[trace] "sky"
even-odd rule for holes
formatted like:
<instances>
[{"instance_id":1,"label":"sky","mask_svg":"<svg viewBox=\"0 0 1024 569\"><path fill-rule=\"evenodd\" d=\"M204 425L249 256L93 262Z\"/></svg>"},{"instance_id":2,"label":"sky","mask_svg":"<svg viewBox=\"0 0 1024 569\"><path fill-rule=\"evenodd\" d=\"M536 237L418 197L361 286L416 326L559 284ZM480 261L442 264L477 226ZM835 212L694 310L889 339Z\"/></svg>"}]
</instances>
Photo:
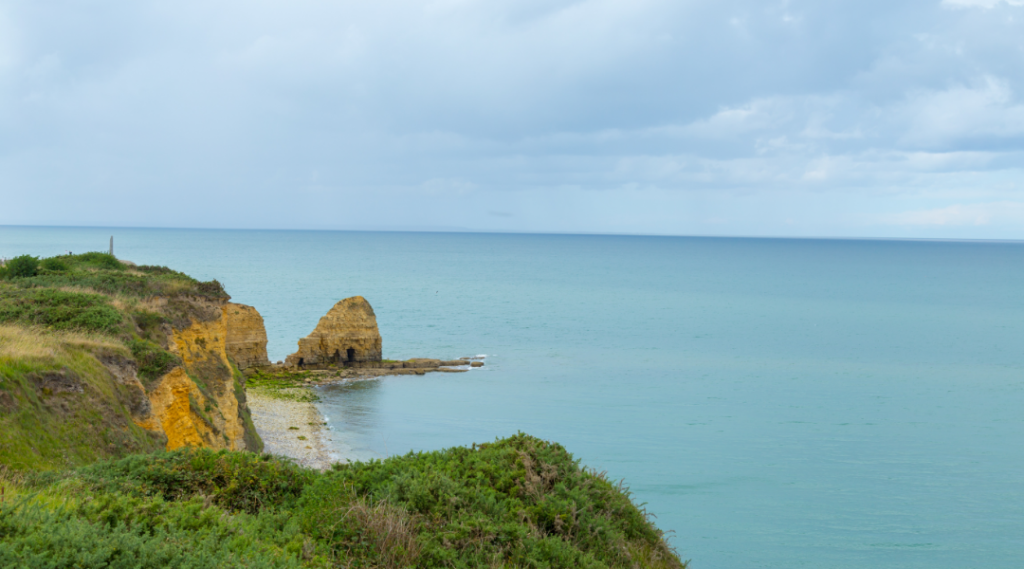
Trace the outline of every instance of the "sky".
<instances>
[{"instance_id":1,"label":"sky","mask_svg":"<svg viewBox=\"0 0 1024 569\"><path fill-rule=\"evenodd\" d=\"M120 1L0 0L0 225L534 232L682 235L1024 239L1024 0L712 0L373 0Z\"/></svg>"}]
</instances>

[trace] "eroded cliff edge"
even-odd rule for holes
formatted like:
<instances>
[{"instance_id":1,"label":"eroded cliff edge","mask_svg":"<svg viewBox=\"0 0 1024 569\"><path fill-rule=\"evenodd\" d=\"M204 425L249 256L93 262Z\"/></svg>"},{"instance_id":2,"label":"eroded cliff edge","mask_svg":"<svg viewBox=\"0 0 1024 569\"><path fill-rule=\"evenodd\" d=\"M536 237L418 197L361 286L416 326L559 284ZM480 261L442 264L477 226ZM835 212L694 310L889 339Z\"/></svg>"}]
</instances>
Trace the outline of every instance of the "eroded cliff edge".
<instances>
[{"instance_id":1,"label":"eroded cliff edge","mask_svg":"<svg viewBox=\"0 0 1024 569\"><path fill-rule=\"evenodd\" d=\"M168 352L178 357L180 363L157 380L147 392L152 410L152 420L139 422L140 426L152 430L158 428L167 436L167 450L187 446L193 446L220 449L261 451L262 444L254 427L246 404L244 378L229 358L227 348L229 315L235 308L231 303L191 300L193 310L187 326L172 327L167 342Z\"/></svg>"},{"instance_id":2,"label":"eroded cliff edge","mask_svg":"<svg viewBox=\"0 0 1024 569\"><path fill-rule=\"evenodd\" d=\"M16 469L61 467L87 463L106 457L186 446L259 451L263 445L252 422L245 396L245 379L227 353L229 297L217 281L201 282L165 267L135 267L103 253L46 258L20 275L0 272L0 464Z\"/></svg>"}]
</instances>

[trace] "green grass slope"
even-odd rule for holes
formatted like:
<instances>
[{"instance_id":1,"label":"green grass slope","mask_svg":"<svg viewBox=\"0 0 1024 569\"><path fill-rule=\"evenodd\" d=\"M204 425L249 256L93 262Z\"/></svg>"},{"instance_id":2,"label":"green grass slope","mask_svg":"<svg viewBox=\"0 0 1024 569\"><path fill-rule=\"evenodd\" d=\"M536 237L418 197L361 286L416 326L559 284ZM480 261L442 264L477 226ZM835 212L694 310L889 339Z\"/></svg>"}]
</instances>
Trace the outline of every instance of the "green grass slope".
<instances>
[{"instance_id":1,"label":"green grass slope","mask_svg":"<svg viewBox=\"0 0 1024 569\"><path fill-rule=\"evenodd\" d=\"M187 326L191 318L206 319L220 316L217 303L229 298L217 281L203 282L164 267L133 266L101 252L41 259L23 255L0 267L0 464L16 470L72 467L131 453L163 450L167 441L136 426L131 414L149 408L145 393L114 376L111 369L134 369L145 390L181 361L167 350L170 325ZM254 428L250 431L253 449L262 447Z\"/></svg>"},{"instance_id":2,"label":"green grass slope","mask_svg":"<svg viewBox=\"0 0 1024 569\"><path fill-rule=\"evenodd\" d=\"M521 434L492 443L337 466L325 473L306 469L283 459L243 452L188 450L129 457L68 471L0 478L4 491L0 509L0 567L191 567L363 567L680 568L685 567L641 509L631 502L628 491L585 469L561 446Z\"/></svg>"},{"instance_id":3,"label":"green grass slope","mask_svg":"<svg viewBox=\"0 0 1024 569\"><path fill-rule=\"evenodd\" d=\"M19 470L52 468L86 464L105 458L132 452L162 451L167 441L138 427L132 420L131 409L146 404L144 392L114 380L98 358L125 362L131 358L130 352L114 340L102 336L77 333L56 333L0 324L0 465Z\"/></svg>"}]
</instances>

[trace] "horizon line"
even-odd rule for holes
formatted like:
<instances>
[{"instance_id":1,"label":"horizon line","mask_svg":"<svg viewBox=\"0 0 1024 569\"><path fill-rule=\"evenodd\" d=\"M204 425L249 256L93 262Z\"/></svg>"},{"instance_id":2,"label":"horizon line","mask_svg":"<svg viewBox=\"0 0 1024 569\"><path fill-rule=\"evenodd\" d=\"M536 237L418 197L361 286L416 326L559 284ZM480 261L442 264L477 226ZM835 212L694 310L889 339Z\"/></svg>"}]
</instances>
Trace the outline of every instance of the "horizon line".
<instances>
[{"instance_id":1,"label":"horizon line","mask_svg":"<svg viewBox=\"0 0 1024 569\"><path fill-rule=\"evenodd\" d=\"M697 238L702 239L752 239L874 241L975 242L994 243L1024 243L1024 239L1007 239L956 237L895 237L873 236L844 236L752 235L700 234L622 233L535 231L521 231L479 230L464 228L380 229L337 229L315 228L230 228L208 227L116 226L64 225L10 225L0 224L0 228L55 229L105 229L193 231L266 231L293 232L338 232L361 233L425 233L450 234L507 235L560 236L621 237Z\"/></svg>"}]
</instances>

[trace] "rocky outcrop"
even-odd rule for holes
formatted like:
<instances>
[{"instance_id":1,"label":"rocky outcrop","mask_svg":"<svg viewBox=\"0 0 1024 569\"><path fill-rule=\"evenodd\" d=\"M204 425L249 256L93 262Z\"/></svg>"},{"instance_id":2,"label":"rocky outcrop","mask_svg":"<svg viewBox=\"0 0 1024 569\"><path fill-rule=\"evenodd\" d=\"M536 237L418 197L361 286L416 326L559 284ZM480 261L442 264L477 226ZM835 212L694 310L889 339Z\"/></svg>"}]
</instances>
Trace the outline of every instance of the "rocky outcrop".
<instances>
[{"instance_id":1,"label":"rocky outcrop","mask_svg":"<svg viewBox=\"0 0 1024 569\"><path fill-rule=\"evenodd\" d=\"M382 357L382 343L373 309L363 297L357 296L339 301L320 321L312 333L298 342L298 351L286 358L286 364L301 367L326 367L332 365L342 366L350 363L367 362L380 362Z\"/></svg>"},{"instance_id":2,"label":"rocky outcrop","mask_svg":"<svg viewBox=\"0 0 1024 569\"><path fill-rule=\"evenodd\" d=\"M223 309L226 320L226 328L227 338L225 347L229 358L241 369L270 366L267 351L267 336L262 316L254 307L235 303L227 303Z\"/></svg>"}]
</instances>

